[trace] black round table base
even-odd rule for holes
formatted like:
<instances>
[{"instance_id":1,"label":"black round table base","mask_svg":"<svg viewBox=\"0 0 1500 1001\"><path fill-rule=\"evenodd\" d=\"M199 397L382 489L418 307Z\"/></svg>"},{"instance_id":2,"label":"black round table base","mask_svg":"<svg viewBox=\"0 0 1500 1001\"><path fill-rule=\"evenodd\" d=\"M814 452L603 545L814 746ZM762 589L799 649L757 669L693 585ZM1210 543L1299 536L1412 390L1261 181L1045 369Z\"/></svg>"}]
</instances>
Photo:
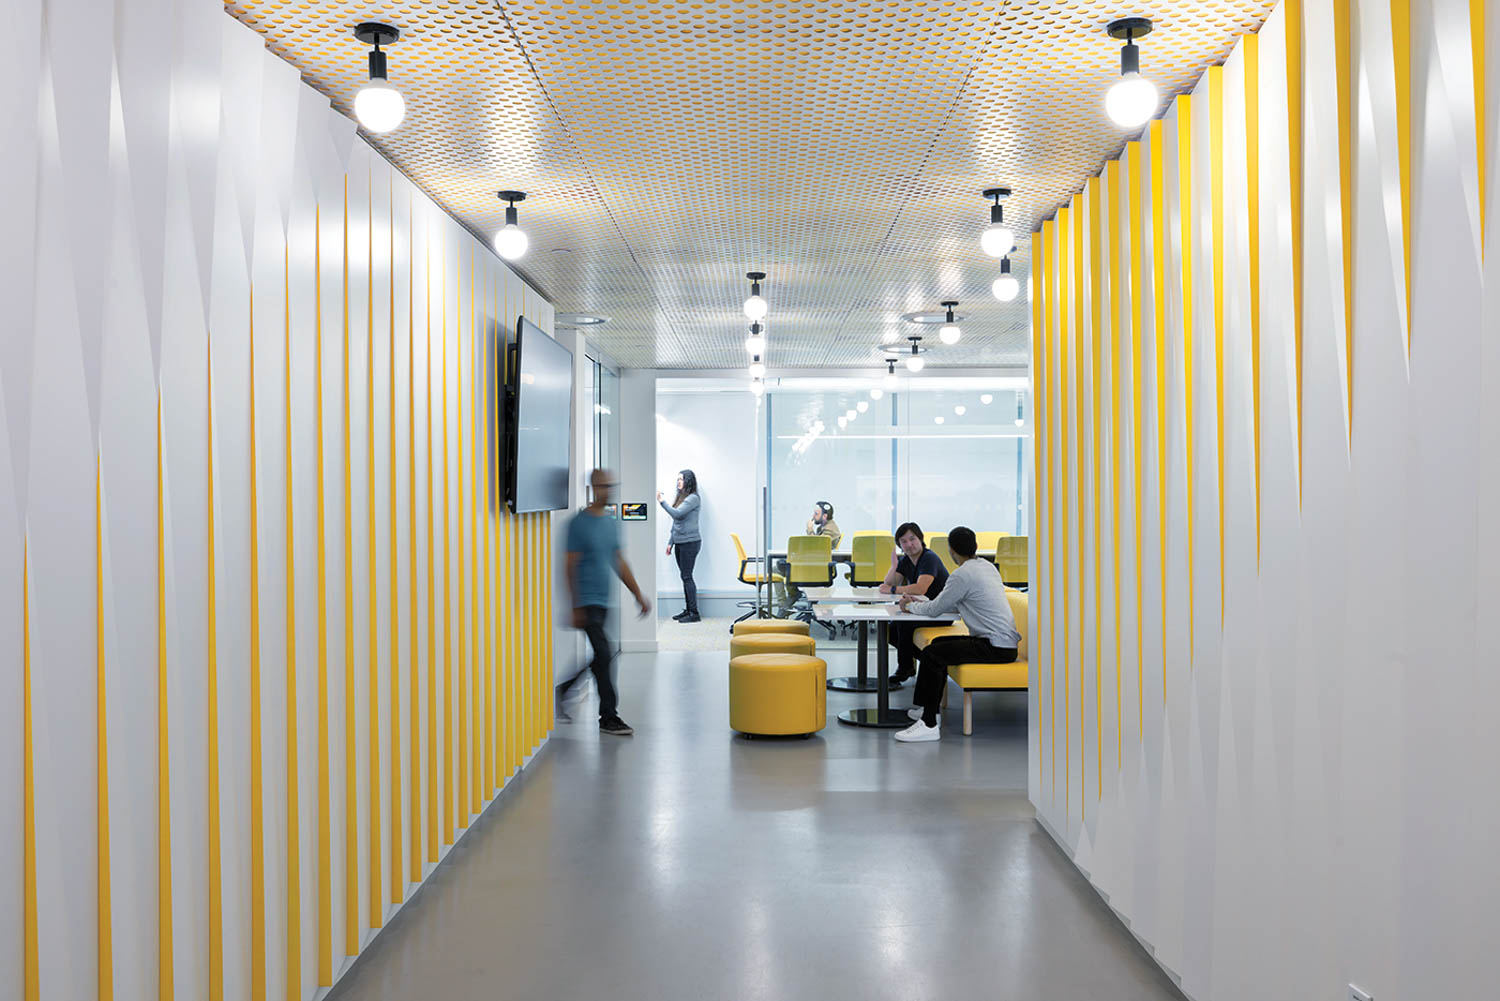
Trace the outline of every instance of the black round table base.
<instances>
[{"instance_id":1,"label":"black round table base","mask_svg":"<svg viewBox=\"0 0 1500 1001\"><path fill-rule=\"evenodd\" d=\"M839 714L838 719L841 723L856 726L878 728L904 728L911 725L913 721L908 716L905 709L887 709L883 715L874 707L847 710Z\"/></svg>"},{"instance_id":2,"label":"black round table base","mask_svg":"<svg viewBox=\"0 0 1500 1001\"><path fill-rule=\"evenodd\" d=\"M830 690L872 694L878 692L878 681L874 678L867 678L862 680L856 676L828 678L825 686ZM900 689L902 682L891 681L888 685L889 690Z\"/></svg>"}]
</instances>

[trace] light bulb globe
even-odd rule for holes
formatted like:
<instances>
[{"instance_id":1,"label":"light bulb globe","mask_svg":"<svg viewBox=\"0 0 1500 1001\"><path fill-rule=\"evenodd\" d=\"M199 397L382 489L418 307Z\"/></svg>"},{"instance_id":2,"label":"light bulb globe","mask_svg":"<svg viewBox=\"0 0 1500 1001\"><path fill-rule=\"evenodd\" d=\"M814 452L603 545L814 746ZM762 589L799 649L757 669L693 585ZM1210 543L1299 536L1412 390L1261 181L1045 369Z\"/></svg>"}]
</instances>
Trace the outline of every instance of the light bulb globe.
<instances>
[{"instance_id":1,"label":"light bulb globe","mask_svg":"<svg viewBox=\"0 0 1500 1001\"><path fill-rule=\"evenodd\" d=\"M898 378L893 371L889 371L883 378L883 384L886 389L895 390L898 385Z\"/></svg>"},{"instance_id":2,"label":"light bulb globe","mask_svg":"<svg viewBox=\"0 0 1500 1001\"><path fill-rule=\"evenodd\" d=\"M763 394L765 390L764 383L758 379L752 381L750 385L750 391L754 396L759 397Z\"/></svg>"},{"instance_id":3,"label":"light bulb globe","mask_svg":"<svg viewBox=\"0 0 1500 1001\"><path fill-rule=\"evenodd\" d=\"M1024 427L1025 423L1025 418L1017 417L1014 422L1017 427Z\"/></svg>"},{"instance_id":4,"label":"light bulb globe","mask_svg":"<svg viewBox=\"0 0 1500 1001\"><path fill-rule=\"evenodd\" d=\"M748 353L755 355L764 354L764 350L766 345L766 341L764 337L759 335L752 335L746 339L745 346Z\"/></svg>"},{"instance_id":5,"label":"light bulb globe","mask_svg":"<svg viewBox=\"0 0 1500 1001\"><path fill-rule=\"evenodd\" d=\"M939 338L943 344L950 345L957 343L961 336L961 329L955 324L950 323L944 325L939 332Z\"/></svg>"},{"instance_id":6,"label":"light bulb globe","mask_svg":"<svg viewBox=\"0 0 1500 1001\"><path fill-rule=\"evenodd\" d=\"M836 422L839 428L843 429L847 427L848 421L847 417L843 415L839 415Z\"/></svg>"},{"instance_id":7,"label":"light bulb globe","mask_svg":"<svg viewBox=\"0 0 1500 1001\"><path fill-rule=\"evenodd\" d=\"M398 127L404 118L405 104L402 93L383 79L371 79L356 95L354 105L356 117L365 130L372 133L387 133Z\"/></svg>"},{"instance_id":8,"label":"light bulb globe","mask_svg":"<svg viewBox=\"0 0 1500 1001\"><path fill-rule=\"evenodd\" d=\"M753 379L763 379L766 373L766 368L765 364L757 359L750 364L749 369L749 373Z\"/></svg>"},{"instance_id":9,"label":"light bulb globe","mask_svg":"<svg viewBox=\"0 0 1500 1001\"><path fill-rule=\"evenodd\" d=\"M935 424L940 425L944 423L945 418L942 416L936 416L934 419Z\"/></svg>"},{"instance_id":10,"label":"light bulb globe","mask_svg":"<svg viewBox=\"0 0 1500 1001\"><path fill-rule=\"evenodd\" d=\"M529 239L525 231L513 223L505 225L495 236L494 245L497 252L504 260L511 261L520 259L527 251L529 244Z\"/></svg>"},{"instance_id":11,"label":"light bulb globe","mask_svg":"<svg viewBox=\"0 0 1500 1001\"><path fill-rule=\"evenodd\" d=\"M1105 108L1110 118L1120 127L1132 129L1143 125L1154 115L1159 103L1159 92L1154 83L1135 72L1124 73L1117 82L1112 85L1105 98Z\"/></svg>"},{"instance_id":12,"label":"light bulb globe","mask_svg":"<svg viewBox=\"0 0 1500 1001\"><path fill-rule=\"evenodd\" d=\"M925 359L919 354L914 354L906 359L906 366L909 371L914 373L922 370L925 365Z\"/></svg>"},{"instance_id":13,"label":"light bulb globe","mask_svg":"<svg viewBox=\"0 0 1500 1001\"><path fill-rule=\"evenodd\" d=\"M987 405L991 404L993 401L993 395L988 393L980 395L980 400L982 404Z\"/></svg>"},{"instance_id":14,"label":"light bulb globe","mask_svg":"<svg viewBox=\"0 0 1500 1001\"><path fill-rule=\"evenodd\" d=\"M856 408L860 414L869 411L869 402L865 400L857 401Z\"/></svg>"},{"instance_id":15,"label":"light bulb globe","mask_svg":"<svg viewBox=\"0 0 1500 1001\"><path fill-rule=\"evenodd\" d=\"M992 257L1001 257L1010 252L1015 244L1015 235L1013 230L1008 226L1002 223L992 223L981 233L981 247L986 254Z\"/></svg>"},{"instance_id":16,"label":"light bulb globe","mask_svg":"<svg viewBox=\"0 0 1500 1001\"><path fill-rule=\"evenodd\" d=\"M966 412L966 407L961 404L959 405L955 405L954 410L954 414L957 416L963 416Z\"/></svg>"},{"instance_id":17,"label":"light bulb globe","mask_svg":"<svg viewBox=\"0 0 1500 1001\"><path fill-rule=\"evenodd\" d=\"M1019 283L1014 277L1008 274L1003 274L992 283L992 292L997 301L1008 302L1014 300L1019 293Z\"/></svg>"},{"instance_id":18,"label":"light bulb globe","mask_svg":"<svg viewBox=\"0 0 1500 1001\"><path fill-rule=\"evenodd\" d=\"M869 391L870 398L879 401L884 396L884 390L878 386Z\"/></svg>"},{"instance_id":19,"label":"light bulb globe","mask_svg":"<svg viewBox=\"0 0 1500 1001\"><path fill-rule=\"evenodd\" d=\"M764 318L768 312L768 305L765 299L759 295L752 295L744 301L743 310L745 317L752 321L757 321Z\"/></svg>"}]
</instances>

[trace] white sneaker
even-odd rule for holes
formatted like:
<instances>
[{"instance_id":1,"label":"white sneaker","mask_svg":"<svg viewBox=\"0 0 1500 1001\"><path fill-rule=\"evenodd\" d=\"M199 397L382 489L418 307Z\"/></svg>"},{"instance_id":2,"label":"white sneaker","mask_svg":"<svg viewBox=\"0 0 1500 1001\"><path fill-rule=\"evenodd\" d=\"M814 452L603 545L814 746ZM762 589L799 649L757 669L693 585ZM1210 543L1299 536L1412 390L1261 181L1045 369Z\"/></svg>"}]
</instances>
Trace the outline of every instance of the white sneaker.
<instances>
[{"instance_id":1,"label":"white sneaker","mask_svg":"<svg viewBox=\"0 0 1500 1001\"><path fill-rule=\"evenodd\" d=\"M907 710L908 717L913 720L920 720L923 715L923 710L918 707L912 707Z\"/></svg>"},{"instance_id":2,"label":"white sneaker","mask_svg":"<svg viewBox=\"0 0 1500 1001\"><path fill-rule=\"evenodd\" d=\"M917 742L936 741L940 739L940 725L928 727L922 720L918 719L913 725L896 733L893 739L903 742Z\"/></svg>"}]
</instances>

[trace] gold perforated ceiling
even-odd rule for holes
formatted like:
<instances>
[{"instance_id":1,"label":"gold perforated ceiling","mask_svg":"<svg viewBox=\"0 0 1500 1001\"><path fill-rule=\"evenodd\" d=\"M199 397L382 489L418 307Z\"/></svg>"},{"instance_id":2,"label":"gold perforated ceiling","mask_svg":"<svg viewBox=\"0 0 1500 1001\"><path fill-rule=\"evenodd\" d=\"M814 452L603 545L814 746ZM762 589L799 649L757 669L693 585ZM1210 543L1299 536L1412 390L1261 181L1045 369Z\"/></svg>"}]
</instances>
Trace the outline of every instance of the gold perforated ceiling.
<instances>
[{"instance_id":1,"label":"gold perforated ceiling","mask_svg":"<svg viewBox=\"0 0 1500 1001\"><path fill-rule=\"evenodd\" d=\"M1113 2L954 0L775 2L395 2L376 7L339 0L229 0L226 6L348 114L365 74L365 49L351 36L354 24L375 17L401 27L403 38L389 49L390 77L407 98L406 122L374 144L475 231L490 236L503 221L498 188L526 190L520 216L532 244L519 269L565 312L603 313L612 319L589 334L623 365L743 368L745 271L767 271L769 367L873 365L882 339L917 332L899 316L955 298L968 318L959 345L935 345L928 362L935 366L1018 365L1027 359L1025 296L1001 305L988 292L999 267L977 244L988 217L982 188L1012 187L1005 215L1025 234L1116 153L1125 138L1103 113L1102 94L1118 72L1118 46L1102 30L1115 17L1146 13L1157 28L1143 43L1143 70L1168 94L1189 88L1205 67L1225 57L1239 35L1257 29L1275 0L1166 0L1146 10ZM1026 240L1013 258L1018 278L1028 275Z\"/></svg>"}]
</instances>

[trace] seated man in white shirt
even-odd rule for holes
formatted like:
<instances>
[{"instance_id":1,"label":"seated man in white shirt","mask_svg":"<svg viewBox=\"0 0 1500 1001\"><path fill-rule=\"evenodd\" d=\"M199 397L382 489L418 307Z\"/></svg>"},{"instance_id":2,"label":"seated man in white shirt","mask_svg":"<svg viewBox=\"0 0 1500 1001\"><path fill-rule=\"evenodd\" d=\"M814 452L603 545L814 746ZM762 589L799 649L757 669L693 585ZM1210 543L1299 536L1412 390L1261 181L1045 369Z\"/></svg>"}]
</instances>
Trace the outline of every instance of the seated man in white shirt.
<instances>
[{"instance_id":1,"label":"seated man in white shirt","mask_svg":"<svg viewBox=\"0 0 1500 1001\"><path fill-rule=\"evenodd\" d=\"M957 613L968 628L968 636L946 636L935 639L921 652L914 694L915 707L908 711L916 722L895 734L895 739L904 742L934 741L940 738L939 710L950 666L967 663L1014 663L1020 639L999 572L990 561L975 558L977 543L974 531L964 526L951 529L947 542L958 567L951 572L941 594L931 601L914 595L903 595L900 600L901 609L920 615L943 616Z\"/></svg>"}]
</instances>

